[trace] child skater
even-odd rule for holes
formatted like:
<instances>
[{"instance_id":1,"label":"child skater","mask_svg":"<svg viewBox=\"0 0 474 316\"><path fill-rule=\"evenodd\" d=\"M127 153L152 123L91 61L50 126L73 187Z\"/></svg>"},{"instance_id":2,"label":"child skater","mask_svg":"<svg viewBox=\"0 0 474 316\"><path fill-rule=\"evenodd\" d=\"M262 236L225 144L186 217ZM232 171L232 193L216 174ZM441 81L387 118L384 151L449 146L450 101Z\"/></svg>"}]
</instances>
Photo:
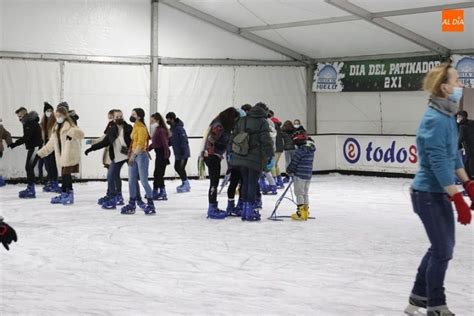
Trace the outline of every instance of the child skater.
<instances>
[{"instance_id":1,"label":"child skater","mask_svg":"<svg viewBox=\"0 0 474 316\"><path fill-rule=\"evenodd\" d=\"M308 140L307 133L303 131L296 132L293 136L293 142L297 147L290 164L287 169L287 173L293 176L294 190L297 200L297 212L290 216L293 220L306 221L309 216L309 201L308 194L311 181L313 166L314 154L316 150L314 143Z\"/></svg>"}]
</instances>

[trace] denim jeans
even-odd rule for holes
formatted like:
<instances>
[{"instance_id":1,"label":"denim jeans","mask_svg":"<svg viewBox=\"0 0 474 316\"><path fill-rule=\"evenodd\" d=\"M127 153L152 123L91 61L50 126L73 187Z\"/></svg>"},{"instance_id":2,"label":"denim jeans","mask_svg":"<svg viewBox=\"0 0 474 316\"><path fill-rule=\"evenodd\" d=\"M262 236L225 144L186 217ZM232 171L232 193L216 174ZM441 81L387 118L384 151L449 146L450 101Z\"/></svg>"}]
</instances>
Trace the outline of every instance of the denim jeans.
<instances>
[{"instance_id":1,"label":"denim jeans","mask_svg":"<svg viewBox=\"0 0 474 316\"><path fill-rule=\"evenodd\" d=\"M254 203L257 195L258 181L260 174L261 176L261 171L259 171L245 167L241 167L241 171L242 181L241 190L240 194L243 202L247 202Z\"/></svg>"},{"instance_id":2,"label":"denim jeans","mask_svg":"<svg viewBox=\"0 0 474 316\"><path fill-rule=\"evenodd\" d=\"M108 187L107 191L110 196L115 196L121 193L121 179L120 174L122 167L126 162L126 160L118 162L112 161L109 166L107 176L107 181Z\"/></svg>"},{"instance_id":3,"label":"denim jeans","mask_svg":"<svg viewBox=\"0 0 474 316\"><path fill-rule=\"evenodd\" d=\"M421 261L413 288L411 293L428 298L428 306L432 307L446 305L446 301L444 283L445 276L449 261L452 257L455 243L455 221L453 208L447 194L412 191L411 196L412 202L415 213L419 216L424 226L431 245Z\"/></svg>"},{"instance_id":4,"label":"denim jeans","mask_svg":"<svg viewBox=\"0 0 474 316\"><path fill-rule=\"evenodd\" d=\"M129 173L129 183L130 199L135 199L139 196L138 187L139 189L138 182L138 178L140 178L140 182L145 190L147 198L152 198L152 191L151 187L148 182L148 176L149 158L146 152L140 152L136 157L133 162L129 166L128 175Z\"/></svg>"}]
</instances>

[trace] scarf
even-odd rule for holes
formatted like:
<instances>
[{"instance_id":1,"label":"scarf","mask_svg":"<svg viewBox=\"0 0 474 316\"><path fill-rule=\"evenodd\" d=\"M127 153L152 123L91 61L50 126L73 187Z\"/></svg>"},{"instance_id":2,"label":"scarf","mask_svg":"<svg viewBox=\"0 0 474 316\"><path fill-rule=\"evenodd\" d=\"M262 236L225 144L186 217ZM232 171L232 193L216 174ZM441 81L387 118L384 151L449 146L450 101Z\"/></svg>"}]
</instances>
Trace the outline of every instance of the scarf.
<instances>
[{"instance_id":1,"label":"scarf","mask_svg":"<svg viewBox=\"0 0 474 316\"><path fill-rule=\"evenodd\" d=\"M447 99L431 95L429 100L430 102L429 106L449 116L453 116L458 112L459 108L459 104L451 101Z\"/></svg>"}]
</instances>

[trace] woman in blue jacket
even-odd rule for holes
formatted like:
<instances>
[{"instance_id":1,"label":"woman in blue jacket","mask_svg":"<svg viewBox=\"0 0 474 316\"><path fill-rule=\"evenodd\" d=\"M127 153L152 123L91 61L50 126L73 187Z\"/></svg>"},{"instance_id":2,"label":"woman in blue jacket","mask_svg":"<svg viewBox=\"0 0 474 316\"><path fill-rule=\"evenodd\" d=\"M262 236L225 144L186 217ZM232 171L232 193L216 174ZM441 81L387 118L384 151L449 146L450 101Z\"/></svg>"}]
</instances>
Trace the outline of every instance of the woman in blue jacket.
<instances>
[{"instance_id":1,"label":"woman in blue jacket","mask_svg":"<svg viewBox=\"0 0 474 316\"><path fill-rule=\"evenodd\" d=\"M177 193L185 193L190 191L190 183L189 183L185 168L188 160L190 157L190 150L189 146L188 137L184 128L183 122L178 118L174 112L169 112L166 116L166 120L168 125L170 125L170 133L171 131L170 143L173 149L174 154L175 158L175 163L174 167L176 171L180 177L182 181L182 185L177 187Z\"/></svg>"},{"instance_id":2,"label":"woman in blue jacket","mask_svg":"<svg viewBox=\"0 0 474 316\"><path fill-rule=\"evenodd\" d=\"M419 158L419 169L411 186L411 198L414 211L421 219L431 245L421 261L413 288L409 300L409 305L405 311L408 314L414 314L420 308L427 308L427 315L453 315L447 307L444 289L444 280L449 260L452 258L455 241L454 230L454 216L451 202L453 202L458 215L457 221L465 226L471 222L471 210L464 200L462 192L458 192L455 182L455 175L463 181L466 190L472 201L474 197L474 182L470 181L464 169L458 149L458 138L455 114L458 110L458 106L463 91L458 79L457 71L450 64L444 63L432 69L426 76L424 82L424 89L431 93L428 106L419 126L416 139Z\"/></svg>"}]
</instances>

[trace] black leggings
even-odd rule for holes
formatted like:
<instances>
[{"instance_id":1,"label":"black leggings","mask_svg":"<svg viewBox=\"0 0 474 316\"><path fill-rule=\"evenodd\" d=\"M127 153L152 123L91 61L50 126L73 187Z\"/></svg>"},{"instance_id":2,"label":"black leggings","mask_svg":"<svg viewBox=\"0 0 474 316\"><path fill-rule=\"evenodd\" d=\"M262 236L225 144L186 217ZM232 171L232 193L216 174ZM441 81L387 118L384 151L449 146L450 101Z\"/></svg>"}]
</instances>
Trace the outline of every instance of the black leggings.
<instances>
[{"instance_id":1,"label":"black leggings","mask_svg":"<svg viewBox=\"0 0 474 316\"><path fill-rule=\"evenodd\" d=\"M241 175L240 171L237 167L233 167L232 169L231 167L230 175L229 186L227 192L228 199L232 199L231 200L235 198L235 195L238 184L240 183L242 178Z\"/></svg>"},{"instance_id":2,"label":"black leggings","mask_svg":"<svg viewBox=\"0 0 474 316\"><path fill-rule=\"evenodd\" d=\"M154 173L153 189L156 190L159 188L165 188L164 177L167 166L169 163L169 159L165 159L164 157L164 153L161 151L155 150L156 154Z\"/></svg>"},{"instance_id":3,"label":"black leggings","mask_svg":"<svg viewBox=\"0 0 474 316\"><path fill-rule=\"evenodd\" d=\"M39 159L39 158L36 154L38 150L38 147L34 147L36 148L30 149L28 150L25 164L25 168L27 176L27 184L30 185L34 185L35 181L35 174L34 169Z\"/></svg>"},{"instance_id":4,"label":"black leggings","mask_svg":"<svg viewBox=\"0 0 474 316\"><path fill-rule=\"evenodd\" d=\"M207 166L209 170L210 185L209 189L208 196L209 203L217 203L217 188L219 184L219 181L221 169L221 158L215 155L211 155L211 156L205 158L205 163Z\"/></svg>"},{"instance_id":5,"label":"black leggings","mask_svg":"<svg viewBox=\"0 0 474 316\"><path fill-rule=\"evenodd\" d=\"M185 168L187 163L188 159L185 159L181 160L175 160L174 168L175 170L178 174L182 181L186 181L187 180L187 176Z\"/></svg>"},{"instance_id":6,"label":"black leggings","mask_svg":"<svg viewBox=\"0 0 474 316\"><path fill-rule=\"evenodd\" d=\"M43 158L46 170L48 174L48 180L51 181L58 181L58 174L56 162L54 153L51 154Z\"/></svg>"},{"instance_id":7,"label":"black leggings","mask_svg":"<svg viewBox=\"0 0 474 316\"><path fill-rule=\"evenodd\" d=\"M69 174L64 175L63 173L62 178L62 192L68 192L73 190L73 186L72 185L73 183L72 176L73 175Z\"/></svg>"}]
</instances>

